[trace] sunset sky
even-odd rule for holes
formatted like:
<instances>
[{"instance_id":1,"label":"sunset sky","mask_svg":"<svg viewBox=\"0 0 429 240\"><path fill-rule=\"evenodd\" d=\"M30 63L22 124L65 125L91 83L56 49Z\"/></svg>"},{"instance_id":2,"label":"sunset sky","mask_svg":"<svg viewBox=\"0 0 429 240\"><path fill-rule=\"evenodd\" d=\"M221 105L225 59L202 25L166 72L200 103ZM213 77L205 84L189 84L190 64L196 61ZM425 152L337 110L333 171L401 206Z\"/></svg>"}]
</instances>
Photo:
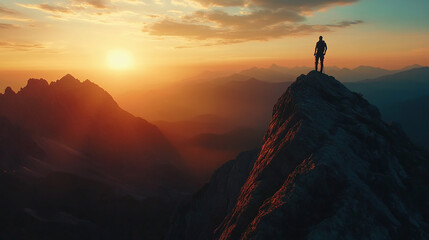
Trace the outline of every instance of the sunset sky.
<instances>
[{"instance_id":1,"label":"sunset sky","mask_svg":"<svg viewBox=\"0 0 429 240\"><path fill-rule=\"evenodd\" d=\"M245 66L270 64L274 63L289 66L305 65L312 66L314 45L319 35L323 35L328 45L326 64L342 67L354 67L360 65L370 65L388 68L397 68L413 64L429 65L429 0L310 0L306 1L292 0L79 0L46 1L26 0L19 1L2 0L0 4L0 70L61 70L76 71L83 70L100 71L141 72L171 67L200 67L206 71L210 66L241 65Z\"/></svg>"}]
</instances>

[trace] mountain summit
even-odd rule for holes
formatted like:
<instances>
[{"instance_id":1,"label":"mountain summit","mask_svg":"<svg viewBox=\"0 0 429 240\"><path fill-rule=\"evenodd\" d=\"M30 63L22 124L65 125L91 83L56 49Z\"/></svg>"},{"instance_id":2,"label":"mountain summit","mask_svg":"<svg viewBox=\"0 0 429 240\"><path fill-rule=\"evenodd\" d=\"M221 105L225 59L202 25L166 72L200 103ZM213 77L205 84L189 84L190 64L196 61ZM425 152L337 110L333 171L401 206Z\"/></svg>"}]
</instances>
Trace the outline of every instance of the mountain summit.
<instances>
[{"instance_id":1,"label":"mountain summit","mask_svg":"<svg viewBox=\"0 0 429 240\"><path fill-rule=\"evenodd\" d=\"M179 169L180 165L180 158L176 151L157 127L140 118L136 117L120 108L110 94L100 87L88 80L82 82L68 74L59 80L49 83L43 79L29 79L27 85L15 94L9 90L0 96L0 116L4 116L14 124L29 132L35 140L43 149L49 159L44 162L43 166L48 166L49 170L72 172L87 176L106 179L131 187L139 192L146 193L163 189L169 186L175 190L174 186L178 185L177 177L184 175ZM21 169L29 169L29 166L21 166Z\"/></svg>"},{"instance_id":2,"label":"mountain summit","mask_svg":"<svg viewBox=\"0 0 429 240\"><path fill-rule=\"evenodd\" d=\"M429 157L427 153L414 146L398 126L383 122L377 109L356 93L352 92L332 77L313 71L306 75L301 75L285 92L274 107L273 116L261 149L257 152L242 153L237 159L227 163L215 173L207 185L181 205L173 218L167 239L429 239Z\"/></svg>"}]
</instances>

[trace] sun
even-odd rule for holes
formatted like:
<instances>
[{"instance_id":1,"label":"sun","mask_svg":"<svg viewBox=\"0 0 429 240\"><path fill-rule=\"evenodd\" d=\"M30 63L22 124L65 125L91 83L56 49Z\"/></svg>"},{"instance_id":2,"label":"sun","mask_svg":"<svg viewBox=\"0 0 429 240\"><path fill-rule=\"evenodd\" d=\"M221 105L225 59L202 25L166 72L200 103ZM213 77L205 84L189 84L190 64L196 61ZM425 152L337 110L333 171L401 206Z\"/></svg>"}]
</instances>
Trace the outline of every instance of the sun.
<instances>
[{"instance_id":1,"label":"sun","mask_svg":"<svg viewBox=\"0 0 429 240\"><path fill-rule=\"evenodd\" d=\"M117 50L112 50L108 52L107 57L107 63L110 68L118 70L130 69L133 65L133 56L131 52L126 50L122 50L116 49Z\"/></svg>"}]
</instances>

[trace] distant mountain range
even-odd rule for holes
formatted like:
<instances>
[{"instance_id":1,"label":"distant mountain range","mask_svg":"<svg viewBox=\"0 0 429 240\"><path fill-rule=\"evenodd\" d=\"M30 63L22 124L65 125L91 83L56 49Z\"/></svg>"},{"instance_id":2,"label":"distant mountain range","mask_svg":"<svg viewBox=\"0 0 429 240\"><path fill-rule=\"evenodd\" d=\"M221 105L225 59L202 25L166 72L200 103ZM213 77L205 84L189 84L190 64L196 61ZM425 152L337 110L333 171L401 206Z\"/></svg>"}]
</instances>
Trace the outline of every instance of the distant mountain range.
<instances>
[{"instance_id":1,"label":"distant mountain range","mask_svg":"<svg viewBox=\"0 0 429 240\"><path fill-rule=\"evenodd\" d=\"M375 78L408 70L423 67L416 64L399 69L395 70L390 70L376 67L366 66L360 66L352 69L346 68L339 68L335 66L327 66L324 71L326 73L335 76L339 81L344 82L349 82L358 81L366 79L370 79ZM245 76L257 78L257 79L270 82L276 82L293 81L296 77L303 73L313 70L313 68L309 67L287 67L279 66L274 64L268 68L258 68L256 67L242 71L238 74L246 75Z\"/></svg>"},{"instance_id":2,"label":"distant mountain range","mask_svg":"<svg viewBox=\"0 0 429 240\"><path fill-rule=\"evenodd\" d=\"M422 68L413 69L373 79L345 84L352 90L360 93L372 103L379 107L383 117L387 121L394 121L400 123L408 135L419 145L429 149L429 123L428 119L429 113L428 109L429 103L429 72L429 67L420 67Z\"/></svg>"},{"instance_id":3,"label":"distant mountain range","mask_svg":"<svg viewBox=\"0 0 429 240\"><path fill-rule=\"evenodd\" d=\"M281 92L289 86L291 82L267 82L240 75L231 75L231 76L198 82L193 81L180 83L145 92L135 91L122 96L120 104L129 111L144 117L148 116L170 140L183 156L188 166L200 175L207 177L224 162L233 158L240 152L259 144L268 125L273 106ZM228 136L240 142L226 146L224 142L225 148L214 147L214 143L219 141L220 136ZM249 129L248 133L243 135L241 129ZM198 116L206 116L204 119Z\"/></svg>"},{"instance_id":4,"label":"distant mountain range","mask_svg":"<svg viewBox=\"0 0 429 240\"><path fill-rule=\"evenodd\" d=\"M413 69L377 78L371 79L350 83L345 83L348 87L357 92L362 93L371 102L378 106L383 108L389 105L398 103L429 94L429 67L420 67L422 68Z\"/></svg>"},{"instance_id":5,"label":"distant mountain range","mask_svg":"<svg viewBox=\"0 0 429 240\"><path fill-rule=\"evenodd\" d=\"M214 115L234 121L241 121L243 114L248 114L249 124L262 123L267 122L267 117L259 114L255 109L262 109L268 113L271 111L265 107L270 106L276 101L278 93L289 85L291 82L284 82L272 83L241 75L231 75L231 76L219 78L213 80L196 82L181 82L156 89L144 92L138 90L127 93L120 97L120 104L129 111L153 121L161 120L168 121L179 121L188 119L203 115Z\"/></svg>"}]
</instances>

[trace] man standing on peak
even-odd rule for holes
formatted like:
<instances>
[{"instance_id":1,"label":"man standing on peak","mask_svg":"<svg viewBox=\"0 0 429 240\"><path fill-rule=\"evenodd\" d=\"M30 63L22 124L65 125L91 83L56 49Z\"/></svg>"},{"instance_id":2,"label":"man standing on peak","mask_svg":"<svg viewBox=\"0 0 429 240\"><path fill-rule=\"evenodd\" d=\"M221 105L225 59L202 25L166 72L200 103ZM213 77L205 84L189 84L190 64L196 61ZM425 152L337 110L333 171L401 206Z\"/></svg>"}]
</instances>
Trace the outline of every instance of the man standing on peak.
<instances>
[{"instance_id":1,"label":"man standing on peak","mask_svg":"<svg viewBox=\"0 0 429 240\"><path fill-rule=\"evenodd\" d=\"M320 58L321 67L320 72L324 71L323 70L324 56L325 55L327 50L327 46L321 35L319 38L319 40L316 44L315 51L314 50L315 62L315 69L317 72L319 59Z\"/></svg>"}]
</instances>

